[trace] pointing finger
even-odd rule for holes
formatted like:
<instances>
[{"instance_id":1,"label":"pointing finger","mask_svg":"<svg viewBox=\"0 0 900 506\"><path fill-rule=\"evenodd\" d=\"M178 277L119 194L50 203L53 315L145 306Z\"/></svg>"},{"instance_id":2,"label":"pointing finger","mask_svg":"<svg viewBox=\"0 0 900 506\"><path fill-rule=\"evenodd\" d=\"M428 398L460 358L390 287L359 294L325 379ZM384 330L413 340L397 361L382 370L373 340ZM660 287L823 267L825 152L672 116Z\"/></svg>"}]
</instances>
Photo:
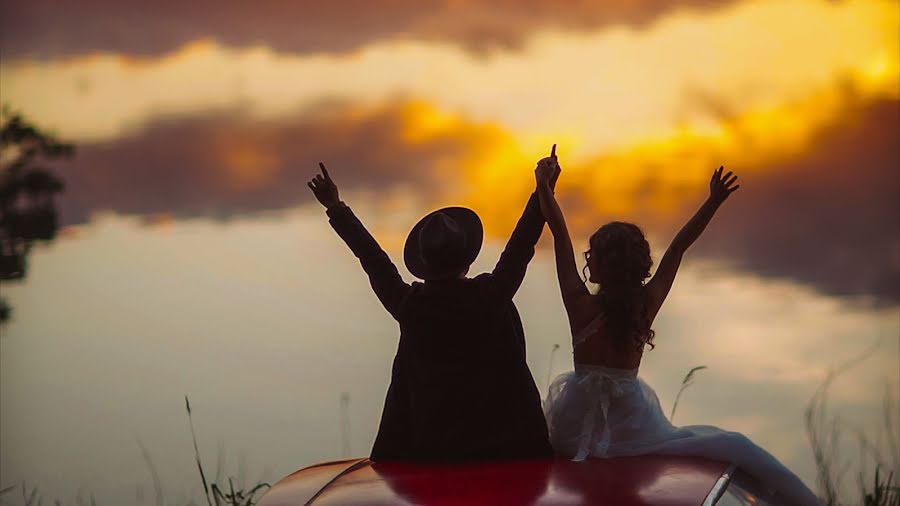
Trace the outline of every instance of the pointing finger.
<instances>
[{"instance_id":1,"label":"pointing finger","mask_svg":"<svg viewBox=\"0 0 900 506\"><path fill-rule=\"evenodd\" d=\"M552 146L550 155L552 158L556 158L556 146L555 142Z\"/></svg>"},{"instance_id":2,"label":"pointing finger","mask_svg":"<svg viewBox=\"0 0 900 506\"><path fill-rule=\"evenodd\" d=\"M331 179L329 174L323 162L319 162L319 166L326 179L330 181Z\"/></svg>"}]
</instances>

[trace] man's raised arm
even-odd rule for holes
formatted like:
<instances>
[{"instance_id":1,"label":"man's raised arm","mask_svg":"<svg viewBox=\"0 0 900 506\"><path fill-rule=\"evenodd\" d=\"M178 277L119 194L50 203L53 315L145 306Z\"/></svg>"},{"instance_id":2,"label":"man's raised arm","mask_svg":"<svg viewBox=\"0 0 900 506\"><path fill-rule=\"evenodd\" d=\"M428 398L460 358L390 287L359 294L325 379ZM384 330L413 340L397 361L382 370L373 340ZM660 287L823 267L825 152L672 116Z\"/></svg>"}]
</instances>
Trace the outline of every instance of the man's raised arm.
<instances>
[{"instance_id":1,"label":"man's raised arm","mask_svg":"<svg viewBox=\"0 0 900 506\"><path fill-rule=\"evenodd\" d=\"M402 280L396 267L374 238L346 204L340 200L337 187L331 178L324 164L320 162L321 173L307 183L320 203L326 208L331 226L344 241L359 260L370 281L373 290L385 308L396 318L401 303L411 286Z\"/></svg>"},{"instance_id":2,"label":"man's raised arm","mask_svg":"<svg viewBox=\"0 0 900 506\"><path fill-rule=\"evenodd\" d=\"M492 274L498 293L503 297L512 299L524 279L528 264L533 257L535 250L535 246L543 230L545 220L540 208L538 196L536 192L531 195L519 220ZM551 150L551 156L537 163L550 163L556 165L555 144ZM551 180L551 189L555 187L559 168Z\"/></svg>"}]
</instances>

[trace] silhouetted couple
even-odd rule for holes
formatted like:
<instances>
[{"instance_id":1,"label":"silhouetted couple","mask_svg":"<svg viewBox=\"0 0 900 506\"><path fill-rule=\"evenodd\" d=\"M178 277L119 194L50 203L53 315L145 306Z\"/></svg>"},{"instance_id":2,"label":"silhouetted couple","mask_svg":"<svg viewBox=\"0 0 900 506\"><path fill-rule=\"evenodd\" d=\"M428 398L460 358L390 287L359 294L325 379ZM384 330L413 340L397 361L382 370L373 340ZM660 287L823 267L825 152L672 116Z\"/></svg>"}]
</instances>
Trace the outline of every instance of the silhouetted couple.
<instances>
[{"instance_id":1,"label":"silhouetted couple","mask_svg":"<svg viewBox=\"0 0 900 506\"><path fill-rule=\"evenodd\" d=\"M733 462L780 494L786 504L819 504L814 494L775 458L740 434L709 426L673 427L661 409L656 394L637 374L644 349L653 347L652 323L668 294L686 249L698 238L719 207L738 187L731 172L724 174L721 167L712 174L709 198L672 241L652 279L648 280L652 263L648 244L639 226L615 221L602 226L591 236L586 258L589 281L600 286L597 293L589 292L576 267L574 249L553 191L561 171L553 146L550 156L540 160L535 171L536 187L493 272L470 278L466 276L482 245L482 223L472 210L457 207L443 208L424 217L409 233L403 254L408 271L425 282L405 283L387 255L342 200L324 165L309 186L326 209L332 226L359 259L379 300L400 325L401 334L378 434L372 450L371 460L410 460L443 461L551 457L554 453L577 460L651 454L695 456ZM526 363L524 329L512 299L521 284L546 220L553 234L559 285L570 325L574 355L574 370L559 376L552 384L544 406Z\"/></svg>"}]
</instances>

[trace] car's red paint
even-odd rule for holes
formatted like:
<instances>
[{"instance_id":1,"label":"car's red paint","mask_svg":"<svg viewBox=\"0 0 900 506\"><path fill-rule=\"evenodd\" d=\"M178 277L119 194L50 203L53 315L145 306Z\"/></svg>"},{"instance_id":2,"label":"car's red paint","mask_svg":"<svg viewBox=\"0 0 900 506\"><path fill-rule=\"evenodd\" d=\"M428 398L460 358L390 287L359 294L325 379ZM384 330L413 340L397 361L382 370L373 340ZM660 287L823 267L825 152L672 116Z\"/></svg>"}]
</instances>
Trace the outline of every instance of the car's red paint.
<instances>
[{"instance_id":1,"label":"car's red paint","mask_svg":"<svg viewBox=\"0 0 900 506\"><path fill-rule=\"evenodd\" d=\"M348 506L367 505L529 505L601 505L620 506L643 505L700 505L727 467L726 463L693 458L644 456L640 457L574 462L562 459L451 464L372 463L365 458L317 465L298 471L276 484L259 502L259 506L334 505Z\"/></svg>"}]
</instances>

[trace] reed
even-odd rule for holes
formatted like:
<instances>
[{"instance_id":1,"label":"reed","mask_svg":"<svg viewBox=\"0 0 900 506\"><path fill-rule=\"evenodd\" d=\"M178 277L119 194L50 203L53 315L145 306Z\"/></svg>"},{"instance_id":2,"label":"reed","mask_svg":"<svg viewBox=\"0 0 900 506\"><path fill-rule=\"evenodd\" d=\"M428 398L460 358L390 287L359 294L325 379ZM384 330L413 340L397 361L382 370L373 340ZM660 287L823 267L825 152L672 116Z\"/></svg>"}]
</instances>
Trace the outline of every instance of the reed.
<instances>
[{"instance_id":1,"label":"reed","mask_svg":"<svg viewBox=\"0 0 900 506\"><path fill-rule=\"evenodd\" d=\"M874 354L878 347L878 342L873 347L828 371L824 379L810 399L804 413L804 422L817 471L817 480L823 501L830 506L861 504L868 506L900 506L900 488L895 480L900 452L899 438L894 417L896 411L890 386L886 389L883 404L882 426L877 431L877 441L873 443L869 435L871 431L863 430L830 413L828 406L828 393L834 382L849 370ZM859 499L846 502L842 496L842 484L850 465L842 445L848 433L854 435L859 449L859 459L856 464ZM871 482L865 481L869 462L875 463L875 473ZM885 474L884 469L892 469Z\"/></svg>"},{"instance_id":2,"label":"reed","mask_svg":"<svg viewBox=\"0 0 900 506\"><path fill-rule=\"evenodd\" d=\"M218 482L219 471L217 471L217 482L208 483L202 463L192 417L192 411L188 396L185 394L185 405L188 416L196 462L201 481L208 506L253 506L258 500L257 494L271 488L270 484L262 482L246 490L240 487L235 488L233 477L228 477L228 488L223 491L224 485L220 486Z\"/></svg>"},{"instance_id":3,"label":"reed","mask_svg":"<svg viewBox=\"0 0 900 506\"><path fill-rule=\"evenodd\" d=\"M673 420L679 401L683 393L694 381L696 373L707 368L707 366L696 366L689 370L689 372L684 376L679 390L676 396L669 418L670 422Z\"/></svg>"}]
</instances>

